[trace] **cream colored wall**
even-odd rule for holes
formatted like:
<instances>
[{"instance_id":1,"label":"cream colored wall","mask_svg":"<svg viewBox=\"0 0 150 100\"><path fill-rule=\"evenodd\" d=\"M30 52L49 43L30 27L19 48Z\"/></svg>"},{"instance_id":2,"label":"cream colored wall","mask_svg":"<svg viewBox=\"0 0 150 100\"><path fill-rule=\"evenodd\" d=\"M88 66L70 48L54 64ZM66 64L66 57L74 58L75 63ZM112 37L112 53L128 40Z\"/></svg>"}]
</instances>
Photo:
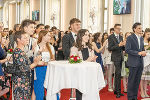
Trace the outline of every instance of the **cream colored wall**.
<instances>
[{"instance_id":1,"label":"cream colored wall","mask_svg":"<svg viewBox=\"0 0 150 100\"><path fill-rule=\"evenodd\" d=\"M15 3L13 4L9 4L9 29L13 29L14 24L16 24L16 4Z\"/></svg>"},{"instance_id":2,"label":"cream colored wall","mask_svg":"<svg viewBox=\"0 0 150 100\"><path fill-rule=\"evenodd\" d=\"M69 26L70 19L74 18L75 16L76 18L76 0L64 0L64 22L63 20L64 24L64 25L62 29L67 30Z\"/></svg>"},{"instance_id":3,"label":"cream colored wall","mask_svg":"<svg viewBox=\"0 0 150 100\"><path fill-rule=\"evenodd\" d=\"M30 19L32 19L32 11L39 10L40 11L40 0L30 0ZM40 21L36 22L39 23L39 22ZM40 13L42 12L38 12Z\"/></svg>"},{"instance_id":4,"label":"cream colored wall","mask_svg":"<svg viewBox=\"0 0 150 100\"><path fill-rule=\"evenodd\" d=\"M135 5L134 7L135 0L131 0L131 14L119 15L113 15L113 0L109 0L109 7L108 5L109 9L108 7L109 12L108 23L108 31L109 33L109 29L113 27L115 23L116 24L117 23L122 25L122 31L123 33L127 32L131 32L132 30L132 26L134 23L134 11Z\"/></svg>"}]
</instances>

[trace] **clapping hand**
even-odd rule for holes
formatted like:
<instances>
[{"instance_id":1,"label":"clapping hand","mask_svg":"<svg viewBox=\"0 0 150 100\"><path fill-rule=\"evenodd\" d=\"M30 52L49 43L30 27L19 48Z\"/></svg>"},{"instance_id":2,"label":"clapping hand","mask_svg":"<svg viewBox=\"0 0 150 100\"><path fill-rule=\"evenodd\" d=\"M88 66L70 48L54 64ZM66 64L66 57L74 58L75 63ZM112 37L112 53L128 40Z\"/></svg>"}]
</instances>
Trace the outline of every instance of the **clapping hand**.
<instances>
[{"instance_id":1,"label":"clapping hand","mask_svg":"<svg viewBox=\"0 0 150 100\"><path fill-rule=\"evenodd\" d=\"M145 55L146 57L146 51L142 51L138 53L139 55L144 57Z\"/></svg>"},{"instance_id":2,"label":"clapping hand","mask_svg":"<svg viewBox=\"0 0 150 100\"><path fill-rule=\"evenodd\" d=\"M38 56L34 58L34 63L37 64L41 61L42 58L41 55Z\"/></svg>"},{"instance_id":3,"label":"clapping hand","mask_svg":"<svg viewBox=\"0 0 150 100\"><path fill-rule=\"evenodd\" d=\"M126 45L125 44L122 40L119 44L119 47Z\"/></svg>"},{"instance_id":4,"label":"clapping hand","mask_svg":"<svg viewBox=\"0 0 150 100\"><path fill-rule=\"evenodd\" d=\"M143 57L146 56L146 51L142 51L142 55Z\"/></svg>"},{"instance_id":5,"label":"clapping hand","mask_svg":"<svg viewBox=\"0 0 150 100\"><path fill-rule=\"evenodd\" d=\"M96 60L98 56L93 56L95 57L89 57L87 60L87 61L92 62L92 61L96 61Z\"/></svg>"},{"instance_id":6,"label":"clapping hand","mask_svg":"<svg viewBox=\"0 0 150 100\"><path fill-rule=\"evenodd\" d=\"M94 56L93 59L94 63L95 62L98 56Z\"/></svg>"}]
</instances>

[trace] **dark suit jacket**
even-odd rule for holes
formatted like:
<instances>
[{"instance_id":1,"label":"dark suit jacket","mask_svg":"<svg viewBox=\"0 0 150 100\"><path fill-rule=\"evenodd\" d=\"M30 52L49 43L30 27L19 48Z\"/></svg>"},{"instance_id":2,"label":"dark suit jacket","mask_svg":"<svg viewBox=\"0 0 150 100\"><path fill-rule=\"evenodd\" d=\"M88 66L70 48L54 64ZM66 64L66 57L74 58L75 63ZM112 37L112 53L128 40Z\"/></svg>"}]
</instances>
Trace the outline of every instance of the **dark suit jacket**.
<instances>
[{"instance_id":1,"label":"dark suit jacket","mask_svg":"<svg viewBox=\"0 0 150 100\"><path fill-rule=\"evenodd\" d=\"M9 50L10 49L14 48L14 42L15 44L14 38L14 34L11 34L9 37L9 42L10 40L9 44L8 48L9 46Z\"/></svg>"},{"instance_id":2,"label":"dark suit jacket","mask_svg":"<svg viewBox=\"0 0 150 100\"><path fill-rule=\"evenodd\" d=\"M140 39L140 48L139 50L138 40L135 34L133 34L131 35L127 38L125 49L125 51L128 55L128 61L127 62L128 66L135 67L136 67L141 64L141 60L142 62L143 65L143 57L137 54L139 53L137 52L144 51L144 40L142 36Z\"/></svg>"},{"instance_id":3,"label":"dark suit jacket","mask_svg":"<svg viewBox=\"0 0 150 100\"><path fill-rule=\"evenodd\" d=\"M113 34L109 36L108 41L108 50L112 52L111 57L111 61L123 61L123 48L125 47L119 47L119 43L117 39L114 34ZM119 41L123 41L123 37L119 35Z\"/></svg>"},{"instance_id":4,"label":"dark suit jacket","mask_svg":"<svg viewBox=\"0 0 150 100\"><path fill-rule=\"evenodd\" d=\"M70 54L70 49L73 45L75 41L71 32L65 35L64 36L62 40L62 47L64 55L66 60L69 58Z\"/></svg>"}]
</instances>

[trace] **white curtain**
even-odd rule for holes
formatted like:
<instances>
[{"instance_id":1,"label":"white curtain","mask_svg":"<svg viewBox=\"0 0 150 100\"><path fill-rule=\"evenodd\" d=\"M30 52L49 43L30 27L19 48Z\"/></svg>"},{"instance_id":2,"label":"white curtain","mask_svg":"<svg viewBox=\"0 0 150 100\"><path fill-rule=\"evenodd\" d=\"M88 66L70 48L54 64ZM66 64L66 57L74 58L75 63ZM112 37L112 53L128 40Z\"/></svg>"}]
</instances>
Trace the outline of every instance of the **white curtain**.
<instances>
[{"instance_id":1,"label":"white curtain","mask_svg":"<svg viewBox=\"0 0 150 100\"><path fill-rule=\"evenodd\" d=\"M83 0L81 4L81 7L82 13L78 13L82 15L77 15L80 16L81 16L82 20L81 19L82 23L82 28L85 28L89 30L91 34L92 33L99 32L103 32L104 28L104 9L103 0Z\"/></svg>"}]
</instances>

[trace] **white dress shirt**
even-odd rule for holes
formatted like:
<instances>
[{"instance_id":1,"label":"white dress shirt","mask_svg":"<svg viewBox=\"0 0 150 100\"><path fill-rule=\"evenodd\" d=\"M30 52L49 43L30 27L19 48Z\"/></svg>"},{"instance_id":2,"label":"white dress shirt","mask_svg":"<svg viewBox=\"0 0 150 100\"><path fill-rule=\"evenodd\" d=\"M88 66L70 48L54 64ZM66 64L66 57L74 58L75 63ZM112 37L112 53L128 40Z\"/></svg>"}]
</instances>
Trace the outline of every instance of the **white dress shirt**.
<instances>
[{"instance_id":1,"label":"white dress shirt","mask_svg":"<svg viewBox=\"0 0 150 100\"><path fill-rule=\"evenodd\" d=\"M75 33L71 31L72 34L75 41L76 43L76 37L77 39L76 33Z\"/></svg>"},{"instance_id":2,"label":"white dress shirt","mask_svg":"<svg viewBox=\"0 0 150 100\"><path fill-rule=\"evenodd\" d=\"M138 35L135 34L138 40L139 48L140 50L140 39L141 37L142 36Z\"/></svg>"},{"instance_id":3,"label":"white dress shirt","mask_svg":"<svg viewBox=\"0 0 150 100\"><path fill-rule=\"evenodd\" d=\"M118 41L119 43L119 34L114 33L114 34Z\"/></svg>"}]
</instances>

